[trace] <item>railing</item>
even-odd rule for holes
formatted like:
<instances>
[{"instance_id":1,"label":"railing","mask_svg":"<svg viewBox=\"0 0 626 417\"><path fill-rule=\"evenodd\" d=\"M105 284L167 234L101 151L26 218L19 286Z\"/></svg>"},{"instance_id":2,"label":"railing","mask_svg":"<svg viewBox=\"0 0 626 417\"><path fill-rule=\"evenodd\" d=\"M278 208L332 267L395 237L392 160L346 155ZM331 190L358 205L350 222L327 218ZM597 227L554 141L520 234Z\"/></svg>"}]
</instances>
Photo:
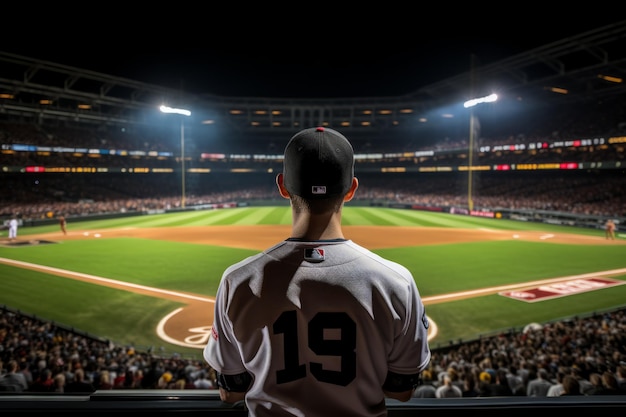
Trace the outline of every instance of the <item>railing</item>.
<instances>
[{"instance_id":1,"label":"railing","mask_svg":"<svg viewBox=\"0 0 626 417\"><path fill-rule=\"evenodd\" d=\"M46 417L71 417L76 416L109 417L114 413L131 413L136 416L161 417L179 415L193 417L248 416L243 402L233 405L222 403L216 390L193 390L189 391L165 390L128 391L120 390L110 391L97 391L90 395L64 395L0 394L0 408L4 414L13 416L32 413L44 413ZM537 397L487 397L469 398L423 399L414 398L406 403L387 399L388 417L415 416L446 417L469 413L479 413L481 417L501 417L505 412L507 417L528 417L529 413L543 414L556 411L560 412L577 411L600 413L604 415L622 415L626 410L626 395L614 396L585 396Z\"/></svg>"}]
</instances>

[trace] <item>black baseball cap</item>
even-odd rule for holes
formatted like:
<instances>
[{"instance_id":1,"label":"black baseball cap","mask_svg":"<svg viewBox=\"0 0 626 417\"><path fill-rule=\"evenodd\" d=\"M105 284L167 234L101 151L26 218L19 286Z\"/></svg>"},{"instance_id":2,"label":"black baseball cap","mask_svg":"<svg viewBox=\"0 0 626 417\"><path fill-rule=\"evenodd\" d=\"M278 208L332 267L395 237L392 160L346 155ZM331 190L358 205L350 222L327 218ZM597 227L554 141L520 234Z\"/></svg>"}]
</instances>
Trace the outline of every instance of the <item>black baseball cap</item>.
<instances>
[{"instance_id":1,"label":"black baseball cap","mask_svg":"<svg viewBox=\"0 0 626 417\"><path fill-rule=\"evenodd\" d=\"M315 127L302 130L292 137L285 148L283 168L284 184L289 193L307 199L325 199L345 195L350 188L354 174L354 154L352 145L342 134L332 129L323 127Z\"/></svg>"}]
</instances>

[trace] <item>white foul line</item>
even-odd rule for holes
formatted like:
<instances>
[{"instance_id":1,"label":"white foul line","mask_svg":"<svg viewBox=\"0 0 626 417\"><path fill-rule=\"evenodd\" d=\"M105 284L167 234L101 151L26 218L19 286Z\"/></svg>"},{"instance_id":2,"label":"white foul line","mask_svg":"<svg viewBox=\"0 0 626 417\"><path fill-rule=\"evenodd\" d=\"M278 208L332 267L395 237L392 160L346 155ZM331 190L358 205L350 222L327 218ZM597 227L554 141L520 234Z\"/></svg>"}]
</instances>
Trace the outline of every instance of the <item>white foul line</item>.
<instances>
[{"instance_id":1,"label":"white foul line","mask_svg":"<svg viewBox=\"0 0 626 417\"><path fill-rule=\"evenodd\" d=\"M618 269L585 274L568 276L549 279L526 282L494 287L472 290L461 292L438 295L437 296L423 297L424 303L440 301L460 297L474 295L479 295L495 293L507 290L516 289L529 286L534 286L557 282L588 278L602 276L606 276L622 274L626 273L626 268Z\"/></svg>"},{"instance_id":2,"label":"white foul line","mask_svg":"<svg viewBox=\"0 0 626 417\"><path fill-rule=\"evenodd\" d=\"M170 295L186 299L213 303L214 299L182 293L174 291L125 282L78 272L70 271L52 267L29 263L5 258L0 258L0 263L16 266L19 266L41 271L60 274L73 276L92 281L105 282L119 286L144 290L152 292Z\"/></svg>"}]
</instances>

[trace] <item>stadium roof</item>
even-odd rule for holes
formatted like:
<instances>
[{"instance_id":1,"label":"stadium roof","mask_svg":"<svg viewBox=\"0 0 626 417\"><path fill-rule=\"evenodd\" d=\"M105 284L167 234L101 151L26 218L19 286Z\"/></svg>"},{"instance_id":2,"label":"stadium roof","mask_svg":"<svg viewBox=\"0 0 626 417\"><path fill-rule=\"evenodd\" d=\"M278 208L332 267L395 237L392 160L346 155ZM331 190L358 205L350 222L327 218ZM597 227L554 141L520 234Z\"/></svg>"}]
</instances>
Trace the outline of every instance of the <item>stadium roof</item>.
<instances>
[{"instance_id":1,"label":"stadium roof","mask_svg":"<svg viewBox=\"0 0 626 417\"><path fill-rule=\"evenodd\" d=\"M613 98L626 92L626 19L557 41L501 60L483 65L477 62L466 72L422 87L405 95L384 97L324 98L223 97L209 94L188 92L0 51L0 112L12 117L39 120L49 119L112 125L132 125L153 124L160 104L193 109L195 121L246 134L294 131L302 127L322 124L339 128L346 132L386 132L412 129L435 118L433 111L475 97L495 92L511 100L535 100L547 104L564 104Z\"/></svg>"}]
</instances>

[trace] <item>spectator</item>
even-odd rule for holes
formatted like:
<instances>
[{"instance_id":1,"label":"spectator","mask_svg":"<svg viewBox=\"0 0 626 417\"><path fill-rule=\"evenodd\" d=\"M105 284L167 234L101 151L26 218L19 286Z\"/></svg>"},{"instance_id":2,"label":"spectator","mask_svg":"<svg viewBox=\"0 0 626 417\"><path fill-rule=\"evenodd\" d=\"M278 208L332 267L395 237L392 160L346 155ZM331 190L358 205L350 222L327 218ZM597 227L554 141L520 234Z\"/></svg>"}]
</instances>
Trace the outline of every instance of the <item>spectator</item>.
<instances>
[{"instance_id":1,"label":"spectator","mask_svg":"<svg viewBox=\"0 0 626 417\"><path fill-rule=\"evenodd\" d=\"M583 377L581 368L575 365L571 367L570 374L576 378L580 387L581 394L585 395L594 388L590 381Z\"/></svg>"},{"instance_id":2,"label":"spectator","mask_svg":"<svg viewBox=\"0 0 626 417\"><path fill-rule=\"evenodd\" d=\"M20 371L18 371L24 375L27 382L28 387L32 386L33 380L33 376L30 370L30 365L28 361L24 359L19 362Z\"/></svg>"},{"instance_id":3,"label":"spectator","mask_svg":"<svg viewBox=\"0 0 626 417\"><path fill-rule=\"evenodd\" d=\"M500 368L496 370L495 375L496 375L495 380L490 383L485 385L485 390L483 391L481 396L496 397L509 396L513 396L513 393L509 385L507 377L507 370Z\"/></svg>"},{"instance_id":4,"label":"spectator","mask_svg":"<svg viewBox=\"0 0 626 417\"><path fill-rule=\"evenodd\" d=\"M194 387L198 389L217 389L217 386L214 386L212 381L208 378L206 371L201 371L198 376L196 380L193 383Z\"/></svg>"},{"instance_id":5,"label":"spectator","mask_svg":"<svg viewBox=\"0 0 626 417\"><path fill-rule=\"evenodd\" d=\"M474 373L470 372L465 372L463 380L464 385L462 391L462 397L476 397L480 396L480 392L477 385L476 380Z\"/></svg>"},{"instance_id":6,"label":"spectator","mask_svg":"<svg viewBox=\"0 0 626 417\"><path fill-rule=\"evenodd\" d=\"M97 390L108 390L113 389L114 386L111 380L111 372L105 369L100 372L97 380L94 384L94 388Z\"/></svg>"},{"instance_id":7,"label":"spectator","mask_svg":"<svg viewBox=\"0 0 626 417\"><path fill-rule=\"evenodd\" d=\"M66 375L62 372L60 372L53 376L53 385L51 391L57 393L64 393L65 391L66 379Z\"/></svg>"},{"instance_id":8,"label":"spectator","mask_svg":"<svg viewBox=\"0 0 626 417\"><path fill-rule=\"evenodd\" d=\"M115 380L114 389L124 389L139 388L139 384L136 380L136 373L129 367Z\"/></svg>"},{"instance_id":9,"label":"spectator","mask_svg":"<svg viewBox=\"0 0 626 417\"><path fill-rule=\"evenodd\" d=\"M541 368L537 371L536 378L532 379L528 382L526 395L529 397L547 397L549 389L553 384L549 379L549 375L545 368Z\"/></svg>"},{"instance_id":10,"label":"spectator","mask_svg":"<svg viewBox=\"0 0 626 417\"><path fill-rule=\"evenodd\" d=\"M7 364L6 373L0 377L0 391L5 391L22 392L28 390L28 384L26 379L24 375L19 370L19 365L16 360L10 360Z\"/></svg>"},{"instance_id":11,"label":"spectator","mask_svg":"<svg viewBox=\"0 0 626 417\"><path fill-rule=\"evenodd\" d=\"M433 380L431 371L428 369L422 372L419 385L415 388L412 396L415 398L436 398L436 388Z\"/></svg>"},{"instance_id":12,"label":"spectator","mask_svg":"<svg viewBox=\"0 0 626 417\"><path fill-rule=\"evenodd\" d=\"M616 369L616 377L618 385L618 386L622 391L626 393L626 364L621 363Z\"/></svg>"},{"instance_id":13,"label":"spectator","mask_svg":"<svg viewBox=\"0 0 626 417\"><path fill-rule=\"evenodd\" d=\"M591 395L624 395L625 393L619 389L618 382L615 376L612 372L608 371L604 371L601 376L601 385L595 389Z\"/></svg>"},{"instance_id":14,"label":"spectator","mask_svg":"<svg viewBox=\"0 0 626 417\"><path fill-rule=\"evenodd\" d=\"M152 359L150 366L147 372L145 372L141 381L141 387L147 389L152 389L157 388L162 375L165 371L162 365L161 361L155 358L156 359Z\"/></svg>"},{"instance_id":15,"label":"spectator","mask_svg":"<svg viewBox=\"0 0 626 417\"><path fill-rule=\"evenodd\" d=\"M172 383L174 377L171 371L165 371L158 380L157 384L157 388L164 389L170 388L170 384Z\"/></svg>"},{"instance_id":16,"label":"spectator","mask_svg":"<svg viewBox=\"0 0 626 417\"><path fill-rule=\"evenodd\" d=\"M454 384L450 375L444 375L443 380L443 384L436 388L436 393L435 391L436 398L459 398L463 396L462 390Z\"/></svg>"},{"instance_id":17,"label":"spectator","mask_svg":"<svg viewBox=\"0 0 626 417\"><path fill-rule=\"evenodd\" d=\"M523 376L521 376L516 365L512 363L508 368L507 378L509 386L515 396L526 396L526 382Z\"/></svg>"},{"instance_id":18,"label":"spectator","mask_svg":"<svg viewBox=\"0 0 626 417\"><path fill-rule=\"evenodd\" d=\"M562 368L557 371L556 376L556 382L548 389L547 396L552 397L560 396L564 393L563 384L563 380L565 376L570 372Z\"/></svg>"},{"instance_id":19,"label":"spectator","mask_svg":"<svg viewBox=\"0 0 626 417\"><path fill-rule=\"evenodd\" d=\"M449 366L447 370L447 374L450 378L452 384L459 388L462 391L464 387L464 383L460 376L457 364L454 363Z\"/></svg>"},{"instance_id":20,"label":"spectator","mask_svg":"<svg viewBox=\"0 0 626 417\"><path fill-rule=\"evenodd\" d=\"M594 372L589 375L589 380L593 386L593 389L589 390L587 394L585 395L595 395L599 393L603 390L602 381L602 375L596 372Z\"/></svg>"},{"instance_id":21,"label":"spectator","mask_svg":"<svg viewBox=\"0 0 626 417\"><path fill-rule=\"evenodd\" d=\"M86 379L84 370L81 368L79 368L74 371L74 377L72 381L67 381L65 388L65 392L70 393L90 393L96 390L93 384Z\"/></svg>"},{"instance_id":22,"label":"spectator","mask_svg":"<svg viewBox=\"0 0 626 417\"><path fill-rule=\"evenodd\" d=\"M32 385L29 389L29 391L43 393L48 392L52 392L55 388L55 383L50 369L46 368L40 370L38 376L34 380Z\"/></svg>"},{"instance_id":23,"label":"spectator","mask_svg":"<svg viewBox=\"0 0 626 417\"><path fill-rule=\"evenodd\" d=\"M579 381L574 375L568 374L563 377L563 383L562 381L563 391L561 396L575 396L582 395L580 386Z\"/></svg>"},{"instance_id":24,"label":"spectator","mask_svg":"<svg viewBox=\"0 0 626 417\"><path fill-rule=\"evenodd\" d=\"M479 396L483 397L484 396L489 396L489 393L488 388L491 383L492 378L490 373L486 371L481 371L479 374L478 383L477 387L479 392Z\"/></svg>"}]
</instances>

